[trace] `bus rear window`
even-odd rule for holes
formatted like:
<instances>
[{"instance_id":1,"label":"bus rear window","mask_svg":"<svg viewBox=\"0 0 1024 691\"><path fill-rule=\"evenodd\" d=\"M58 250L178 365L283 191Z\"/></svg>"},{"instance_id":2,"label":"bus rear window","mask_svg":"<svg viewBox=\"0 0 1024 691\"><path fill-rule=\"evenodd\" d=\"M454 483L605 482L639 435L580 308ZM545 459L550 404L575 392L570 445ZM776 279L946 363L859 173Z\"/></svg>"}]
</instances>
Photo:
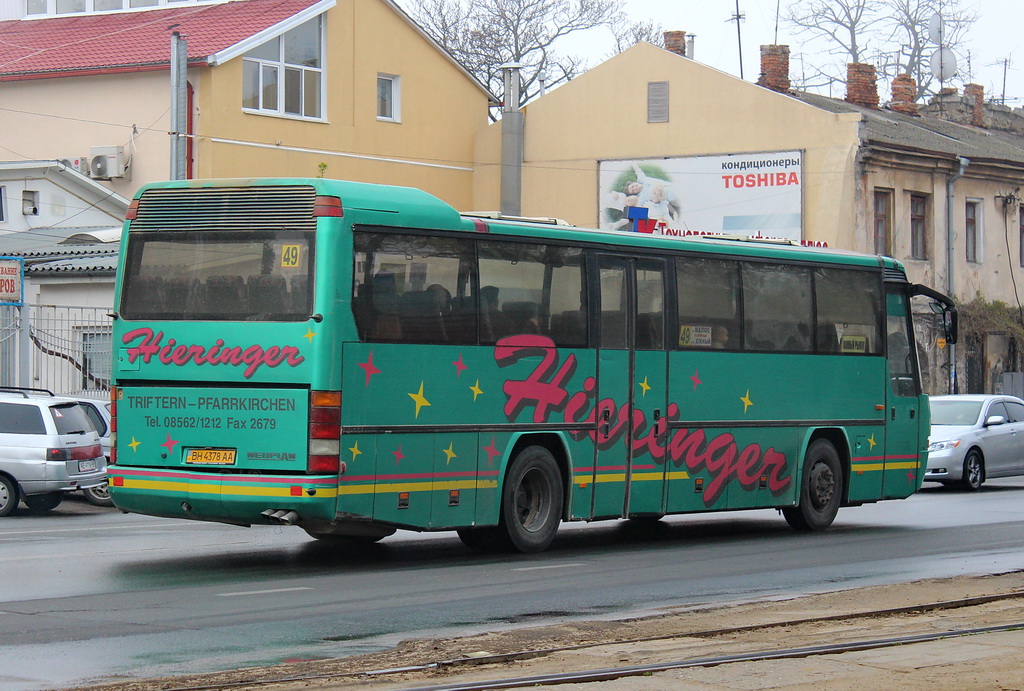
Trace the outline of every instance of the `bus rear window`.
<instances>
[{"instance_id":1,"label":"bus rear window","mask_svg":"<svg viewBox=\"0 0 1024 691\"><path fill-rule=\"evenodd\" d=\"M133 233L129 238L119 315L130 320L302 321L312 313L312 294L314 233L306 231L283 233L271 231L175 231Z\"/></svg>"}]
</instances>

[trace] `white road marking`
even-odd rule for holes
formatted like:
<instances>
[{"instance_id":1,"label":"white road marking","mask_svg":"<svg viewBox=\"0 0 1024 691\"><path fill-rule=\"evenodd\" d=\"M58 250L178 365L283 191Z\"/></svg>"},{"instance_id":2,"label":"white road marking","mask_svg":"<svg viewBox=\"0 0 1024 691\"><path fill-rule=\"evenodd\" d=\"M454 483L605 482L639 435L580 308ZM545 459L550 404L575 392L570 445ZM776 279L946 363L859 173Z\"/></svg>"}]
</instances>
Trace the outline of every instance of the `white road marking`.
<instances>
[{"instance_id":1,"label":"white road marking","mask_svg":"<svg viewBox=\"0 0 1024 691\"><path fill-rule=\"evenodd\" d=\"M524 571L543 570L550 569L569 568L586 566L588 564L582 563L569 563L565 564L562 564L516 568L511 570L516 571Z\"/></svg>"},{"instance_id":2,"label":"white road marking","mask_svg":"<svg viewBox=\"0 0 1024 691\"><path fill-rule=\"evenodd\" d=\"M248 596L285 592L311 590L315 589L311 587L293 587L291 588L285 588L250 591L243 591L224 593L218 593L217 596L222 597Z\"/></svg>"}]
</instances>

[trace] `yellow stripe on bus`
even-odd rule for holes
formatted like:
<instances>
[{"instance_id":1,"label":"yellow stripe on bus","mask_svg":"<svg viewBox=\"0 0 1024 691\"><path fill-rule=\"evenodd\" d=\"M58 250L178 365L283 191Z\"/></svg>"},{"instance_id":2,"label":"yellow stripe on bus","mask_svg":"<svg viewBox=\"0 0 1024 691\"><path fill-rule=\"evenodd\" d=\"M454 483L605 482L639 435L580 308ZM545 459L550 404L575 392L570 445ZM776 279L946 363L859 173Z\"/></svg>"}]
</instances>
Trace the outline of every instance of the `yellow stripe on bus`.
<instances>
[{"instance_id":1,"label":"yellow stripe on bus","mask_svg":"<svg viewBox=\"0 0 1024 691\"><path fill-rule=\"evenodd\" d=\"M258 487L233 485L199 484L184 482L126 479L123 484L123 488L183 492L194 494L219 494L241 496L294 497L291 493L291 486L302 486L300 484L283 487ZM332 498L337 496L337 488L317 486L316 491L316 497L321 498L325 497Z\"/></svg>"},{"instance_id":2,"label":"yellow stripe on bus","mask_svg":"<svg viewBox=\"0 0 1024 691\"><path fill-rule=\"evenodd\" d=\"M665 474L661 472L649 473L634 473L632 477L632 481L659 481L664 478L670 480L676 480L689 479L690 477L686 471L676 471ZM626 474L608 474L598 475L596 479L591 475L579 475L575 477L574 484L581 486L585 486L593 482L603 483L612 482L625 482Z\"/></svg>"}]
</instances>

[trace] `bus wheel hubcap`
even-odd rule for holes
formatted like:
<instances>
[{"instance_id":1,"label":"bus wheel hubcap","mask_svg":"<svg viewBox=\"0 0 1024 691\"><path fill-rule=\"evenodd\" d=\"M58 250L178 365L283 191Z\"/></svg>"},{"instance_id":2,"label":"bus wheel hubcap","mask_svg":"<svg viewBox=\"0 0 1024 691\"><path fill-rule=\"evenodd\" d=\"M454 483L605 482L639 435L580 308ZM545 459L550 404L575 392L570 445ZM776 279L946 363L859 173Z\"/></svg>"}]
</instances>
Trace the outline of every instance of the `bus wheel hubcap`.
<instances>
[{"instance_id":1,"label":"bus wheel hubcap","mask_svg":"<svg viewBox=\"0 0 1024 691\"><path fill-rule=\"evenodd\" d=\"M828 505L832 498L835 486L835 480L832 471L826 463L819 462L814 465L811 471L809 481L809 495L813 506L817 509L821 509Z\"/></svg>"}]
</instances>

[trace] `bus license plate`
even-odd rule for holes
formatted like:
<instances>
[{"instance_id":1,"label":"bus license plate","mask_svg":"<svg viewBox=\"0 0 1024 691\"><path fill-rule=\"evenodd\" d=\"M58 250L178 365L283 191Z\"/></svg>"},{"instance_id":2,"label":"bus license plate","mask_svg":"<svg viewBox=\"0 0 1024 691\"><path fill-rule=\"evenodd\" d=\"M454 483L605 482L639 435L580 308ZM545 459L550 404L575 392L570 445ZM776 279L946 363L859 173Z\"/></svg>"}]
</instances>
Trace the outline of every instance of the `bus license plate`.
<instances>
[{"instance_id":1,"label":"bus license plate","mask_svg":"<svg viewBox=\"0 0 1024 691\"><path fill-rule=\"evenodd\" d=\"M79 461L78 466L79 472L85 472L92 471L96 470L96 462L95 458L90 460L85 460Z\"/></svg>"},{"instance_id":2,"label":"bus license plate","mask_svg":"<svg viewBox=\"0 0 1024 691\"><path fill-rule=\"evenodd\" d=\"M186 454L185 463L190 464L213 465L234 465L236 457L236 449L189 449Z\"/></svg>"}]
</instances>

